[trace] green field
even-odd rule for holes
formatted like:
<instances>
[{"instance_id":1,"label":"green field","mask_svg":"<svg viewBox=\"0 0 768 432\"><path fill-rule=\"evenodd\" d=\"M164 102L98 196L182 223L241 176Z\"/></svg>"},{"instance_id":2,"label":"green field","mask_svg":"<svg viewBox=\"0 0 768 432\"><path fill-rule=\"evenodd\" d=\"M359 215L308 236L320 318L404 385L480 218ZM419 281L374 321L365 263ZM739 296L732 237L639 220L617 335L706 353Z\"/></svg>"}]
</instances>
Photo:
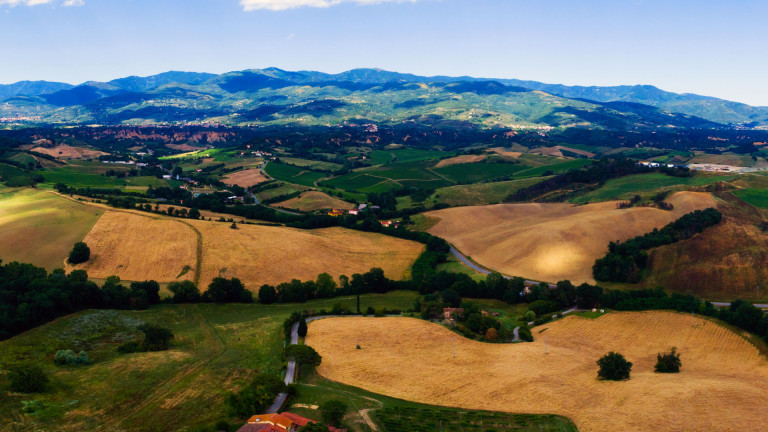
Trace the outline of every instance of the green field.
<instances>
[{"instance_id":1,"label":"green field","mask_svg":"<svg viewBox=\"0 0 768 432\"><path fill-rule=\"evenodd\" d=\"M286 164L293 165L305 168L314 169L335 171L341 169L343 166L339 164L329 162L305 159L296 158L288 157L280 157L280 161Z\"/></svg>"},{"instance_id":2,"label":"green field","mask_svg":"<svg viewBox=\"0 0 768 432\"><path fill-rule=\"evenodd\" d=\"M414 187L427 189L443 187L454 183L429 169L432 165L431 161L423 161L405 162L362 169L323 182L324 185L331 186L341 189L365 193L382 192L403 187Z\"/></svg>"},{"instance_id":3,"label":"green field","mask_svg":"<svg viewBox=\"0 0 768 432\"><path fill-rule=\"evenodd\" d=\"M571 202L579 204L583 203L622 199L628 199L638 194L647 197L661 190L679 190L691 186L701 186L718 182L734 180L737 176L722 176L702 174L698 173L691 177L674 177L659 173L650 173L648 174L639 174L608 180L603 187L576 197Z\"/></svg>"},{"instance_id":4,"label":"green field","mask_svg":"<svg viewBox=\"0 0 768 432\"><path fill-rule=\"evenodd\" d=\"M74 243L82 240L104 211L47 192L31 189L17 190L5 189L0 192L0 259L4 262L16 261L32 263L50 270L63 267L64 262Z\"/></svg>"},{"instance_id":5,"label":"green field","mask_svg":"<svg viewBox=\"0 0 768 432\"><path fill-rule=\"evenodd\" d=\"M747 188L733 191L734 195L746 202L756 207L763 208L768 208L768 190L765 189Z\"/></svg>"},{"instance_id":6,"label":"green field","mask_svg":"<svg viewBox=\"0 0 768 432\"><path fill-rule=\"evenodd\" d=\"M207 158L212 158L217 162L226 162L232 160L234 155L239 151L231 148L213 148L190 152L187 152L174 155L160 157L159 160L183 160Z\"/></svg>"},{"instance_id":7,"label":"green field","mask_svg":"<svg viewBox=\"0 0 768 432\"><path fill-rule=\"evenodd\" d=\"M289 165L271 162L265 167L265 172L270 176L278 180L305 186L314 186L317 181L328 176L327 174Z\"/></svg>"},{"instance_id":8,"label":"green field","mask_svg":"<svg viewBox=\"0 0 768 432\"><path fill-rule=\"evenodd\" d=\"M82 188L119 188L135 186L136 187L164 187L169 185L168 181L151 176L132 177L122 178L108 177L101 174L91 174L82 172L84 167L69 165L63 167L51 168L47 170L38 172L43 176L45 183L53 185L53 184L62 183L71 187Z\"/></svg>"},{"instance_id":9,"label":"green field","mask_svg":"<svg viewBox=\"0 0 768 432\"><path fill-rule=\"evenodd\" d=\"M522 188L527 187L540 182L551 177L535 177L531 178L498 182L484 183L479 183L471 185L459 185L437 189L430 199L431 202L438 203L444 203L453 206L461 206L484 205L500 203L509 195Z\"/></svg>"},{"instance_id":10,"label":"green field","mask_svg":"<svg viewBox=\"0 0 768 432\"><path fill-rule=\"evenodd\" d=\"M555 174L565 172L571 169L578 169L589 165L593 162L588 159L571 159L573 160L558 161L553 163L549 163L545 165L536 166L532 168L522 170L514 174L516 178L525 178L538 177L549 171ZM521 157L521 161L525 164L530 165L530 163ZM555 158L544 157L551 161Z\"/></svg>"},{"instance_id":11,"label":"green field","mask_svg":"<svg viewBox=\"0 0 768 432\"><path fill-rule=\"evenodd\" d=\"M158 305L146 311L84 311L55 321L0 343L0 365L6 366L24 360L37 362L52 378L51 390L39 395L10 394L4 391L0 399L0 425L15 424L14 430L122 430L155 431L187 430L193 426L210 424L224 417L223 394L245 383L255 370L277 374L283 369L282 352L283 342L282 323L293 310L330 310L335 303L354 309L355 297L345 297L299 304L270 305L250 304ZM120 343L137 335L136 326L145 322L168 326L175 334L175 347L165 352L119 355L114 351ZM361 295L361 307L410 309L417 293L393 292L386 295ZM77 367L55 367L51 357L60 349L85 350L94 364ZM44 401L51 408L41 416L21 415L22 401L33 399ZM7 386L4 376L0 374L0 389Z\"/></svg>"},{"instance_id":12,"label":"green field","mask_svg":"<svg viewBox=\"0 0 768 432\"><path fill-rule=\"evenodd\" d=\"M460 184L466 184L475 183L496 178L509 176L530 168L521 164L499 163L468 163L466 164L458 164L434 169L434 171Z\"/></svg>"},{"instance_id":13,"label":"green field","mask_svg":"<svg viewBox=\"0 0 768 432\"><path fill-rule=\"evenodd\" d=\"M401 163L428 160L440 159L454 156L456 152L450 152L426 150L410 149L403 149L401 150L378 150L370 153L370 161L374 164L385 164L395 162Z\"/></svg>"}]
</instances>

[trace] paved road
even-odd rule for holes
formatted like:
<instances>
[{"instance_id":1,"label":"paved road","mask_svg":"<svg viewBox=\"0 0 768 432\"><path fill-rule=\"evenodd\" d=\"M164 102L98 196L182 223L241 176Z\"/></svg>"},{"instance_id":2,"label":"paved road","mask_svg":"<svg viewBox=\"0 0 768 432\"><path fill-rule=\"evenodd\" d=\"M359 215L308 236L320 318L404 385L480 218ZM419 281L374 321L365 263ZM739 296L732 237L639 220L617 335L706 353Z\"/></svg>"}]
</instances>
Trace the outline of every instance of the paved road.
<instances>
[{"instance_id":1,"label":"paved road","mask_svg":"<svg viewBox=\"0 0 768 432\"><path fill-rule=\"evenodd\" d=\"M452 246L450 248L450 252L465 265L470 268L478 272L486 275L491 273L490 271L482 268L478 266L473 263L460 252ZM537 281L529 280L525 280L525 284L534 285L540 283ZM512 276L503 275L503 277L511 280ZM557 287L553 284L549 284L550 288Z\"/></svg>"},{"instance_id":2,"label":"paved road","mask_svg":"<svg viewBox=\"0 0 768 432\"><path fill-rule=\"evenodd\" d=\"M722 302L711 302L713 305L721 307L725 307L730 306L730 303ZM754 306L761 309L768 309L768 304L759 304L755 303Z\"/></svg>"},{"instance_id":3,"label":"paved road","mask_svg":"<svg viewBox=\"0 0 768 432\"><path fill-rule=\"evenodd\" d=\"M271 405L267 411L267 413L277 413L284 404L288 396L287 393L282 392L276 397L275 402ZM296 363L291 360L287 364L285 379L284 381L286 385L294 383L296 371ZM299 340L298 329L298 323L295 323L292 328L291 333L291 345L297 345ZM318 316L316 317L311 317L306 319L307 323L317 319L325 318L328 316Z\"/></svg>"}]
</instances>

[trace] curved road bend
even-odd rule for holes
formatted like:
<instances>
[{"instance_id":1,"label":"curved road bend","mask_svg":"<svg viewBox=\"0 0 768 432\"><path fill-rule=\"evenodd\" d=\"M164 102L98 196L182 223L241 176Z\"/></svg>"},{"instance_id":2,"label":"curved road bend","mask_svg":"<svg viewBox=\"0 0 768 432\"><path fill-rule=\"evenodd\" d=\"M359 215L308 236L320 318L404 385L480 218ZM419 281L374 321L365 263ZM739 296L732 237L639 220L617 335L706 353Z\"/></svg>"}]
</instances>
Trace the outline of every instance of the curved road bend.
<instances>
[{"instance_id":1,"label":"curved road bend","mask_svg":"<svg viewBox=\"0 0 768 432\"><path fill-rule=\"evenodd\" d=\"M490 274L491 272L474 264L460 252L452 246L450 246L450 252L465 265L473 270L486 275ZM537 281L529 280L525 280L526 284L534 285L540 283ZM504 278L508 279L512 279L512 276L503 275ZM550 287L557 287L553 284L549 284Z\"/></svg>"}]
</instances>

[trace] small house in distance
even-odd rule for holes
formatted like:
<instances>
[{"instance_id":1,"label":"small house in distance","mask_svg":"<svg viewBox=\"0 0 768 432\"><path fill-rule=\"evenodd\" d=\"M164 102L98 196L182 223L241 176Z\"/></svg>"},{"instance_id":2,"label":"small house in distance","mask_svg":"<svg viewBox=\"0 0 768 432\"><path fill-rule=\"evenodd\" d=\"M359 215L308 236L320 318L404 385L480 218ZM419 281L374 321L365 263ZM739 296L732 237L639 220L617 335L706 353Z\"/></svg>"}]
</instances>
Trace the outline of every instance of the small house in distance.
<instances>
[{"instance_id":1,"label":"small house in distance","mask_svg":"<svg viewBox=\"0 0 768 432\"><path fill-rule=\"evenodd\" d=\"M457 316L461 316L464 312L464 308L452 308L448 307L450 308L444 308L443 311L444 319L448 320L452 320L453 319L453 315L456 314Z\"/></svg>"},{"instance_id":2,"label":"small house in distance","mask_svg":"<svg viewBox=\"0 0 768 432\"><path fill-rule=\"evenodd\" d=\"M342 216L346 213L344 210L340 209L334 209L328 212L329 217L330 216L337 217Z\"/></svg>"},{"instance_id":3,"label":"small house in distance","mask_svg":"<svg viewBox=\"0 0 768 432\"><path fill-rule=\"evenodd\" d=\"M316 421L288 412L283 413L265 414L255 415L250 418L247 423L238 429L237 432L296 432L300 428L309 423L316 423ZM346 432L346 429L340 429L328 426L328 429L332 432Z\"/></svg>"}]
</instances>

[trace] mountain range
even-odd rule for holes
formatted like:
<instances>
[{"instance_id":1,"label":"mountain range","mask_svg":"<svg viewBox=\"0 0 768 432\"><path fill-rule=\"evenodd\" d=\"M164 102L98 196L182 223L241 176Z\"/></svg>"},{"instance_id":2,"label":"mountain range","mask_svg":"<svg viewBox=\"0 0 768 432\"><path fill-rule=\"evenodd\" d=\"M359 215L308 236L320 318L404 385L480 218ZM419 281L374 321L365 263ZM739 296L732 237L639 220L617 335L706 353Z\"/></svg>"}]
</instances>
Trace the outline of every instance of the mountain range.
<instances>
[{"instance_id":1,"label":"mountain range","mask_svg":"<svg viewBox=\"0 0 768 432\"><path fill-rule=\"evenodd\" d=\"M147 77L132 76L105 82L90 81L79 85L42 81L26 81L0 86L0 117L32 124L152 124L204 122L232 125L261 125L280 124L325 125L351 121L386 123L413 121L427 124L478 127L545 128L552 127L588 127L615 130L641 130L663 128L768 128L768 107L757 107L705 96L667 92L648 85L601 87L568 86L521 80L439 76L428 77L373 69L356 69L336 74L308 71L295 72L268 68L217 74L172 71Z\"/></svg>"}]
</instances>

